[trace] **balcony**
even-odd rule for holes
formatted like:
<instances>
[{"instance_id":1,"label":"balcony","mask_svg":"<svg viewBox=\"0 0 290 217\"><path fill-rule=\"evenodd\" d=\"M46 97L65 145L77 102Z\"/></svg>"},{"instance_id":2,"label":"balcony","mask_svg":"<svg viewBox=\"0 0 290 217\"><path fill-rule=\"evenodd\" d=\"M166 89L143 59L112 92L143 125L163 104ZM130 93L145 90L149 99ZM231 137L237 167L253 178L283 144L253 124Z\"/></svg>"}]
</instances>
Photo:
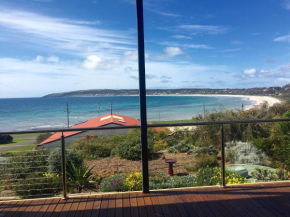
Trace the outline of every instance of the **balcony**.
<instances>
[{"instance_id":1,"label":"balcony","mask_svg":"<svg viewBox=\"0 0 290 217\"><path fill-rule=\"evenodd\" d=\"M25 200L6 202L0 203L0 216L76 216L96 217L107 216L130 216L134 217L139 216L200 216L280 216L289 216L290 208L290 203L289 199L290 193L290 182L278 182L274 183L235 185L226 188L214 187L205 187L193 188L175 189L151 191L149 195L141 192L99 194L92 196L73 196L67 200L63 200L60 198L54 198L34 200Z\"/></svg>"}]
</instances>

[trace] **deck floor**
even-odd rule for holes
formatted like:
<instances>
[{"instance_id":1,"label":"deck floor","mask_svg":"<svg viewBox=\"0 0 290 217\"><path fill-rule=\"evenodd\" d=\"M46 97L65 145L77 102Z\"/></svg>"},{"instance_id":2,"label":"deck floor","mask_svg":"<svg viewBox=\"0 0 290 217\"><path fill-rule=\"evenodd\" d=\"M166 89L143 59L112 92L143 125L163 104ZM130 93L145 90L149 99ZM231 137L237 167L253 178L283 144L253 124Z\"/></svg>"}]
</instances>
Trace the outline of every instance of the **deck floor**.
<instances>
[{"instance_id":1,"label":"deck floor","mask_svg":"<svg viewBox=\"0 0 290 217\"><path fill-rule=\"evenodd\" d=\"M176 189L172 190L154 191L149 194L143 194L139 192L108 194L80 197L73 197L67 200L63 200L59 198L34 200L28 200L5 202L0 202L0 217L50 217L54 217L58 216L63 217L108 217L112 216L116 217L123 216L139 217L168 216L176 217L191 216L213 216L250 217L255 216L259 217L276 216L290 216L290 182L278 182L276 183L254 184L231 186L226 188L214 187Z\"/></svg>"}]
</instances>

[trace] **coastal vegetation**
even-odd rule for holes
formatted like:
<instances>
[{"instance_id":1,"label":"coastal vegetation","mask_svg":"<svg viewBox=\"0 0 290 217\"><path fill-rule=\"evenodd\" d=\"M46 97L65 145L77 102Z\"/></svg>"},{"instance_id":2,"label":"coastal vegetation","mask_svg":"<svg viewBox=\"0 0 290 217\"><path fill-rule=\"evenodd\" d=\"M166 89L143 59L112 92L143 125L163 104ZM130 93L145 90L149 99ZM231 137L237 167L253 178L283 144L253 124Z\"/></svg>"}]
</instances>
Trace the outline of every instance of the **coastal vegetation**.
<instances>
[{"instance_id":1,"label":"coastal vegetation","mask_svg":"<svg viewBox=\"0 0 290 217\"><path fill-rule=\"evenodd\" d=\"M210 88L204 89L200 88L172 89L147 89L146 94L149 95L181 95L204 94L216 94L239 95L251 95L270 96L274 96L283 98L288 100L290 93L290 84L280 87L268 87L254 88L228 89L230 88L224 89L208 89ZM123 89L119 90L107 89L95 89L93 90L82 90L69 92L59 93L55 93L44 96L45 97L84 97L105 96L120 96L139 95L139 89Z\"/></svg>"},{"instance_id":2,"label":"coastal vegetation","mask_svg":"<svg viewBox=\"0 0 290 217\"><path fill-rule=\"evenodd\" d=\"M220 157L221 153L221 125L203 126L199 125L194 128L178 128L148 129L148 146L150 175L149 173L150 189L171 188L212 185L221 185ZM66 161L68 186L69 192L79 192L100 191L104 192L119 191L141 190L142 185L140 131L136 129L130 131L125 135L106 136L88 135L78 140L66 150ZM226 171L226 184L241 184L254 181L267 181L288 180L290 168L290 135L290 123L286 122L276 123L224 124L224 135L226 143L226 166L230 166ZM54 148L48 149L38 148L31 151L24 151L17 153L0 153L5 162L1 164L0 173L2 178L0 185L2 191L9 191L16 196L23 198L28 198L49 195L56 195L61 193L61 178L62 174L61 161L61 148ZM222 109L196 116L194 120L199 122L206 121L286 118L290 117L290 105L286 102L269 107L265 104L247 111ZM164 159L176 159L173 177L167 174L168 167ZM247 173L240 173L232 169L236 165L243 166L242 170L248 170ZM249 166L254 167L252 171Z\"/></svg>"},{"instance_id":3,"label":"coastal vegetation","mask_svg":"<svg viewBox=\"0 0 290 217\"><path fill-rule=\"evenodd\" d=\"M4 135L0 135L0 146L2 144L6 144L14 142L13 141L13 137L9 135L5 134Z\"/></svg>"},{"instance_id":4,"label":"coastal vegetation","mask_svg":"<svg viewBox=\"0 0 290 217\"><path fill-rule=\"evenodd\" d=\"M36 137L36 144L40 144L41 143L47 139L53 134L51 133L40 133L42 134L38 134Z\"/></svg>"}]
</instances>

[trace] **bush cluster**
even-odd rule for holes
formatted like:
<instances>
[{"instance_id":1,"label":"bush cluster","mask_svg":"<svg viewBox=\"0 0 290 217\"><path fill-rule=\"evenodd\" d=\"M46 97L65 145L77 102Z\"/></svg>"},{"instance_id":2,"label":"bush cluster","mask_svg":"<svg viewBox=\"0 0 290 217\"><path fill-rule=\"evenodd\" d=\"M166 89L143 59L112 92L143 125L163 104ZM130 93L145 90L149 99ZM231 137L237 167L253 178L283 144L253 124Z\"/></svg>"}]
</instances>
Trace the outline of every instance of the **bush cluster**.
<instances>
[{"instance_id":1,"label":"bush cluster","mask_svg":"<svg viewBox=\"0 0 290 217\"><path fill-rule=\"evenodd\" d=\"M118 148L118 152L120 157L129 160L140 160L141 158L141 142L140 131L138 130L132 130L127 134L125 139L121 142ZM150 131L148 131L148 153L149 159L151 156L152 151L153 153L153 149L154 143L153 136L150 136Z\"/></svg>"},{"instance_id":2,"label":"bush cluster","mask_svg":"<svg viewBox=\"0 0 290 217\"><path fill-rule=\"evenodd\" d=\"M101 181L100 189L102 192L121 191L136 191L142 189L142 176L141 172L137 172L126 175L124 174L118 174L109 177ZM151 171L149 174L149 183L150 189L161 189L172 188L189 187L194 186L194 175L180 176L172 177L167 174L163 172L157 171Z\"/></svg>"},{"instance_id":3,"label":"bush cluster","mask_svg":"<svg viewBox=\"0 0 290 217\"><path fill-rule=\"evenodd\" d=\"M58 148L51 151L46 149L39 149L32 151L5 154L5 157L7 157L7 164L1 164L1 171L5 171L5 174L1 174L2 180L4 180L3 184L7 190L11 190L18 196L22 198L30 198L42 196L52 196L61 192L62 188L61 175L61 149ZM80 167L83 163L83 160L81 156L73 150L66 150L67 172L71 175L74 171L71 170L71 164L74 164Z\"/></svg>"},{"instance_id":4,"label":"bush cluster","mask_svg":"<svg viewBox=\"0 0 290 217\"><path fill-rule=\"evenodd\" d=\"M154 142L153 152L154 150L154 152L158 152L164 150L168 147L168 145L165 141L161 140L158 140Z\"/></svg>"},{"instance_id":5,"label":"bush cluster","mask_svg":"<svg viewBox=\"0 0 290 217\"><path fill-rule=\"evenodd\" d=\"M87 159L97 159L111 156L115 154L117 152L117 148L118 144L124 140L124 136L116 135L110 137L106 136L88 135L87 136L76 141L72 147L74 149L81 153L82 156Z\"/></svg>"},{"instance_id":6,"label":"bush cluster","mask_svg":"<svg viewBox=\"0 0 290 217\"><path fill-rule=\"evenodd\" d=\"M53 173L61 174L62 172L62 168L61 164L62 160L62 153L60 148L54 148L50 153L48 159L48 172ZM66 161L66 168L68 173L70 173L72 170L72 164L76 166L80 166L83 165L83 157L79 153L72 149L66 149L65 155Z\"/></svg>"},{"instance_id":7,"label":"bush cluster","mask_svg":"<svg viewBox=\"0 0 290 217\"><path fill-rule=\"evenodd\" d=\"M255 179L259 181L273 181L284 180L288 180L289 178L287 171L283 169L279 169L275 171L267 169L256 168L252 173L252 177Z\"/></svg>"},{"instance_id":8,"label":"bush cluster","mask_svg":"<svg viewBox=\"0 0 290 217\"><path fill-rule=\"evenodd\" d=\"M183 153L188 152L191 148L191 146L187 141L183 140L178 143L172 146L167 149L169 153Z\"/></svg>"},{"instance_id":9,"label":"bush cluster","mask_svg":"<svg viewBox=\"0 0 290 217\"><path fill-rule=\"evenodd\" d=\"M13 141L13 137L9 135L5 134L4 135L0 135L0 144L6 144L14 142Z\"/></svg>"},{"instance_id":10,"label":"bush cluster","mask_svg":"<svg viewBox=\"0 0 290 217\"><path fill-rule=\"evenodd\" d=\"M46 140L47 139L54 134L51 133L43 133L39 134L36 138L36 143L39 144Z\"/></svg>"},{"instance_id":11,"label":"bush cluster","mask_svg":"<svg viewBox=\"0 0 290 217\"><path fill-rule=\"evenodd\" d=\"M53 196L60 193L62 190L62 181L61 177L57 174L41 173L33 173L29 175L24 179L19 180L11 185L10 186L10 190L14 191L15 194L21 198L31 198L43 196L48 197Z\"/></svg>"},{"instance_id":12,"label":"bush cluster","mask_svg":"<svg viewBox=\"0 0 290 217\"><path fill-rule=\"evenodd\" d=\"M126 176L122 174L116 174L107 178L103 179L100 185L100 191L103 192L112 192L116 191L121 192L128 191L128 186L125 184Z\"/></svg>"},{"instance_id":13,"label":"bush cluster","mask_svg":"<svg viewBox=\"0 0 290 217\"><path fill-rule=\"evenodd\" d=\"M205 146L195 147L194 147L192 151L193 155L197 157L201 155L216 155L218 154L218 150L212 145L203 145Z\"/></svg>"},{"instance_id":14,"label":"bush cluster","mask_svg":"<svg viewBox=\"0 0 290 217\"><path fill-rule=\"evenodd\" d=\"M191 172L199 170L200 168L211 167L215 167L219 166L217 159L217 157L213 155L212 156L206 155L200 155L195 163L187 165L186 167L187 171L191 171Z\"/></svg>"},{"instance_id":15,"label":"bush cluster","mask_svg":"<svg viewBox=\"0 0 290 217\"><path fill-rule=\"evenodd\" d=\"M221 185L221 180L222 176L221 173L221 169L218 167L206 167L198 170L195 177L195 185L198 186L206 186L217 185ZM243 177L242 176L228 170L226 170L225 179L227 185L236 184L242 184L247 182L247 179Z\"/></svg>"}]
</instances>

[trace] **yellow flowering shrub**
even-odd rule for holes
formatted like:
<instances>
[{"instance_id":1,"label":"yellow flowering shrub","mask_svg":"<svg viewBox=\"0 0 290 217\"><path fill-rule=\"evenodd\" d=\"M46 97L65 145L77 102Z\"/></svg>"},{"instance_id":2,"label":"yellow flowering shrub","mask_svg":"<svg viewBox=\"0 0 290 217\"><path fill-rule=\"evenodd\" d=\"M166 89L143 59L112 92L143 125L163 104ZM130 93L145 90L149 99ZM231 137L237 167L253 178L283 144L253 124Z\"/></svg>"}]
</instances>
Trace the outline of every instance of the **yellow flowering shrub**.
<instances>
[{"instance_id":1,"label":"yellow flowering shrub","mask_svg":"<svg viewBox=\"0 0 290 217\"><path fill-rule=\"evenodd\" d=\"M167 143L162 140L159 140L154 142L153 151L156 152L164 150L168 147Z\"/></svg>"},{"instance_id":2,"label":"yellow flowering shrub","mask_svg":"<svg viewBox=\"0 0 290 217\"><path fill-rule=\"evenodd\" d=\"M203 168L199 169L195 177L196 186L204 186L217 185L221 185L221 176L222 178L221 169L218 167L213 167L215 168L208 167ZM247 182L247 179L243 177L242 176L228 170L226 170L225 179L225 181L227 185L236 184L242 184Z\"/></svg>"},{"instance_id":3,"label":"yellow flowering shrub","mask_svg":"<svg viewBox=\"0 0 290 217\"><path fill-rule=\"evenodd\" d=\"M58 178L59 176L59 174L55 173L45 173L44 172L43 177L50 178Z\"/></svg>"},{"instance_id":4,"label":"yellow flowering shrub","mask_svg":"<svg viewBox=\"0 0 290 217\"><path fill-rule=\"evenodd\" d=\"M125 180L125 184L129 189L130 191L134 191L141 190L142 188L142 176L141 172L136 172L134 173L133 173L129 175L128 176Z\"/></svg>"}]
</instances>

